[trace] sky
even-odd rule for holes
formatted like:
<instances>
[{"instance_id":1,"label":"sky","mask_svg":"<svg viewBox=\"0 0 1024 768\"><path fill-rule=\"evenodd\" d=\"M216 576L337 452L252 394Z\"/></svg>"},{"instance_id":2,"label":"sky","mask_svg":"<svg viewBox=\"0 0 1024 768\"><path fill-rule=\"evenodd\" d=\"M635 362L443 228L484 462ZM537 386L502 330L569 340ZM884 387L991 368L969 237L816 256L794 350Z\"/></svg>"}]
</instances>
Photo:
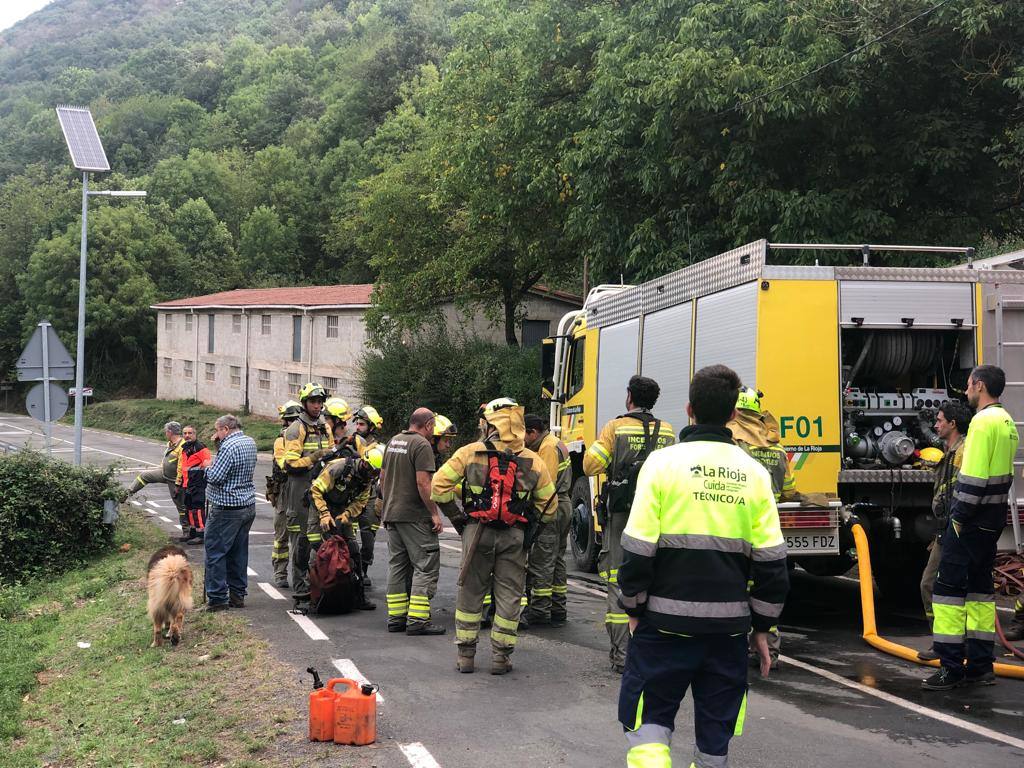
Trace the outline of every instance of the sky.
<instances>
[{"instance_id":1,"label":"sky","mask_svg":"<svg viewBox=\"0 0 1024 768\"><path fill-rule=\"evenodd\" d=\"M0 31L7 29L17 22L48 4L52 0L0 0Z\"/></svg>"}]
</instances>

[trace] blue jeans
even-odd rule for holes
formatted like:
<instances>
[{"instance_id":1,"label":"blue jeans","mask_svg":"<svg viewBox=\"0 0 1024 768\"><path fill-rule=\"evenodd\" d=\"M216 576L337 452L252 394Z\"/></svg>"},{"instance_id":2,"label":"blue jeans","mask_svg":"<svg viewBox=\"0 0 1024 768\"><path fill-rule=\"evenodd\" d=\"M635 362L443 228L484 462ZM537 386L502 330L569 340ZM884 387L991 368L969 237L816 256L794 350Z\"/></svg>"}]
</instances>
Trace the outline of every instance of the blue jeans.
<instances>
[{"instance_id":1,"label":"blue jeans","mask_svg":"<svg viewBox=\"0 0 1024 768\"><path fill-rule=\"evenodd\" d=\"M212 604L227 603L228 591L241 597L247 594L247 572L249 531L255 519L255 505L238 508L229 508L211 504L205 532L205 587L208 601Z\"/></svg>"}]
</instances>

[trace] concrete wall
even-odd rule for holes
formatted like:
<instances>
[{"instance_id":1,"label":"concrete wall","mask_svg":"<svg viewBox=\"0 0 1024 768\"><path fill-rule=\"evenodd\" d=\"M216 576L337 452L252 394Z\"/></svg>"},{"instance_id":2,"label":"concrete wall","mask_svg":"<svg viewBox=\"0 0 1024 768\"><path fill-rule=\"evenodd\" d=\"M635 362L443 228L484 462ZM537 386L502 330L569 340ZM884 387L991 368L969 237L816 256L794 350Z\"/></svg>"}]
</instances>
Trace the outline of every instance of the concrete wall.
<instances>
[{"instance_id":1,"label":"concrete wall","mask_svg":"<svg viewBox=\"0 0 1024 768\"><path fill-rule=\"evenodd\" d=\"M303 315L301 310L197 310L193 315L186 309L157 312L157 399L193 399L231 411L242 411L247 401L250 412L276 417L278 404L296 397L297 389L308 381L317 381L355 407L362 403L357 381L357 369L367 341L362 309L326 310ZM448 304L442 311L450 330L483 337L499 343L505 342L502 324L489 322L482 314L466 316ZM525 304L526 319L549 321L549 333L554 332L558 320L573 306L561 301L532 295ZM301 316L302 332L300 360L293 360L293 317ZM209 352L210 321L213 317L213 352ZM212 382L208 378L207 366L211 366ZM270 319L265 333L264 316ZM516 333L522 341L522 326Z\"/></svg>"}]
</instances>

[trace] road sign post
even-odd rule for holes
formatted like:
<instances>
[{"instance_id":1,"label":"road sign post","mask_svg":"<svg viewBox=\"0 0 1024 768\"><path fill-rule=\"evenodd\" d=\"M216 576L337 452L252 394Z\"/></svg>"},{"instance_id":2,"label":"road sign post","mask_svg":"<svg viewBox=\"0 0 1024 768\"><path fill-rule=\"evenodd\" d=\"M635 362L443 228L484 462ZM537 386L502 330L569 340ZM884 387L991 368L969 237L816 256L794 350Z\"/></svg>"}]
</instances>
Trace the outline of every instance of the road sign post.
<instances>
[{"instance_id":1,"label":"road sign post","mask_svg":"<svg viewBox=\"0 0 1024 768\"><path fill-rule=\"evenodd\" d=\"M52 420L61 418L67 412L67 399L61 387L57 387L52 382L71 379L75 366L66 349L49 322L44 320L38 323L36 329L19 358L16 367L19 381L41 381L29 393L26 399L26 407L31 416L43 422L47 454L52 453Z\"/></svg>"}]
</instances>

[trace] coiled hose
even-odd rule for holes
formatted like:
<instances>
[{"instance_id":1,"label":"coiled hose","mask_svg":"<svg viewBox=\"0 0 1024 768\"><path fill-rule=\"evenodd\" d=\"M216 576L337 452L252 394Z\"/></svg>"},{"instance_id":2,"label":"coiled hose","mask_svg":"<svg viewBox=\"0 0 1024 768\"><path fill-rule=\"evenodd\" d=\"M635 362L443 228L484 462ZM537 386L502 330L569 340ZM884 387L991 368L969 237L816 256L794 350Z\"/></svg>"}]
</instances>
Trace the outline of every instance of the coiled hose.
<instances>
[{"instance_id":1,"label":"coiled hose","mask_svg":"<svg viewBox=\"0 0 1024 768\"><path fill-rule=\"evenodd\" d=\"M879 636L876 628L872 572L869 546L866 533L860 523L853 523L852 528L857 553L863 627L862 638L872 647L899 658L919 664L935 667L941 666L938 660L924 661L918 659L916 650L885 639ZM1024 679L1024 665L1011 664L996 662L994 666L994 671L997 676ZM999 627L997 618L997 630L1005 645L1005 640Z\"/></svg>"}]
</instances>

